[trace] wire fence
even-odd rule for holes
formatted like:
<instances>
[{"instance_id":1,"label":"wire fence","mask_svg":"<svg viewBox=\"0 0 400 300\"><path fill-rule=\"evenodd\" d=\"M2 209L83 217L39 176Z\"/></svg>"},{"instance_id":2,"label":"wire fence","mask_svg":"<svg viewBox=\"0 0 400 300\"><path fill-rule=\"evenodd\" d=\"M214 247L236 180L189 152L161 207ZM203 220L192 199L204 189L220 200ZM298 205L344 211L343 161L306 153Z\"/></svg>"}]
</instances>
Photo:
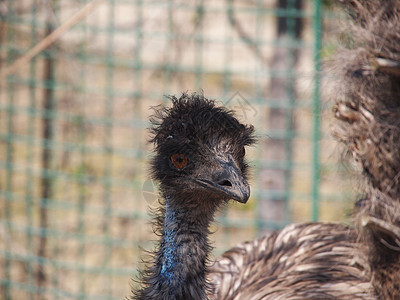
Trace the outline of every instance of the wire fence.
<instances>
[{"instance_id":1,"label":"wire fence","mask_svg":"<svg viewBox=\"0 0 400 300\"><path fill-rule=\"evenodd\" d=\"M238 243L282 227L291 222L344 219L351 193L347 172L337 162L335 143L327 136L330 113L320 99L321 83L319 76L323 34L329 36L335 20L321 1L282 0L270 1L211 1L37 0L1 0L0 5L0 235L0 291L2 299L120 299L128 295L140 264L141 247L151 249L154 236L149 225L148 207L157 207L157 186L149 179L147 165L151 152L147 129L151 106L170 102L164 95L198 92L235 110L241 120L256 127L261 142L247 152L253 169L251 197L247 205L233 204L219 213L213 237L216 256Z\"/></svg>"}]
</instances>

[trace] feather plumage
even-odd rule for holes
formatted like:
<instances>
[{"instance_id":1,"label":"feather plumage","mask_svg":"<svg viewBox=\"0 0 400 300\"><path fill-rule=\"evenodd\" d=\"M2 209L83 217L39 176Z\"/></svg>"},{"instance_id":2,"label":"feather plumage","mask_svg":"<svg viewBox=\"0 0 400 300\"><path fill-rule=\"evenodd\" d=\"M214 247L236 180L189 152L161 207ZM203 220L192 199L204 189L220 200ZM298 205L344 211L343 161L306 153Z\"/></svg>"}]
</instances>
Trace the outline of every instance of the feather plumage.
<instances>
[{"instance_id":1,"label":"feather plumage","mask_svg":"<svg viewBox=\"0 0 400 300\"><path fill-rule=\"evenodd\" d=\"M366 256L360 250L356 240L357 236L354 230L350 227L339 224L320 223L291 224L282 230L256 240L244 243L228 251L212 265L209 276L214 288L209 297L213 299L237 300L242 299L372 299L370 283L371 274Z\"/></svg>"},{"instance_id":2,"label":"feather plumage","mask_svg":"<svg viewBox=\"0 0 400 300\"><path fill-rule=\"evenodd\" d=\"M164 199L157 220L157 231L162 238L142 279L142 287L134 293L136 299L222 299L226 300L297 299L400 299L400 78L399 74L400 50L400 1L342 0L347 6L353 21L351 29L354 47L340 50L333 71L339 79L333 97L336 102L334 113L338 121L333 127L334 136L345 145L345 151L351 152L360 166L365 185L363 199L357 202L354 215L355 228L339 224L313 223L289 225L282 230L256 240L243 243L230 250L209 266L207 262L210 249L208 241L208 227L216 210L231 198L245 203L249 192L246 180L247 170L242 147L254 143L253 128L239 123L231 112L198 95L184 95L179 99L173 98L173 108L158 110L153 123L154 142L157 153L152 163L153 178L159 181ZM169 158L174 154L187 155L173 167Z\"/></svg>"}]
</instances>

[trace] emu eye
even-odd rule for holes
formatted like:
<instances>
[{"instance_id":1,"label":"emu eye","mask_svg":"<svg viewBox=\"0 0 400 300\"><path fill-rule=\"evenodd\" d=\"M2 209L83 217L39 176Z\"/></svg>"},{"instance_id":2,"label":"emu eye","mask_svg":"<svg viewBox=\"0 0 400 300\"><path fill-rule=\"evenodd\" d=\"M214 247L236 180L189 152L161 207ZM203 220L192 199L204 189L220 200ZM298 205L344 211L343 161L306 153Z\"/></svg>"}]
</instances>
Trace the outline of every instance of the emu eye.
<instances>
[{"instance_id":1,"label":"emu eye","mask_svg":"<svg viewBox=\"0 0 400 300\"><path fill-rule=\"evenodd\" d=\"M171 161L174 166L178 169L182 169L187 165L188 161L187 157L183 154L176 153L171 156Z\"/></svg>"}]
</instances>

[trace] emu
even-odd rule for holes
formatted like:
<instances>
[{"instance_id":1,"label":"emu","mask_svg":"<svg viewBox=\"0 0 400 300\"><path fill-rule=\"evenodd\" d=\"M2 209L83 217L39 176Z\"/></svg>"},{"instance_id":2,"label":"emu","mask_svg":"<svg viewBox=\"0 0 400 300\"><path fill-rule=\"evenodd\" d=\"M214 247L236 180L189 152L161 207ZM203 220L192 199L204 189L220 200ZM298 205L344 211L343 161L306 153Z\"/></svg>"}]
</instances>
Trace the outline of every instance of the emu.
<instances>
[{"instance_id":1,"label":"emu","mask_svg":"<svg viewBox=\"0 0 400 300\"><path fill-rule=\"evenodd\" d=\"M136 292L137 299L206 299L211 286L206 278L208 257L211 247L208 240L209 226L217 209L231 199L244 203L248 200L250 191L247 181L247 165L244 159L246 146L254 144L253 127L240 124L233 116L232 112L220 107L216 107L214 103L199 95L188 96L184 94L179 99L172 97L173 106L171 108L159 109L152 120L153 126L153 141L155 145L156 153L151 164L152 177L160 183L162 208L156 220L156 229L161 238L153 258L153 262L143 274L142 289Z\"/></svg>"},{"instance_id":2,"label":"emu","mask_svg":"<svg viewBox=\"0 0 400 300\"><path fill-rule=\"evenodd\" d=\"M199 95L183 95L178 99L172 97L172 107L158 109L152 121L153 141L155 148L155 155L151 165L153 178L160 183L161 207L155 219L156 231L160 238L152 259L142 273L139 288L133 292L133 299L225 299L229 300L252 299L400 299L400 80L400 1L339 0L347 6L352 23L348 32L353 32L353 48L340 50L331 70L338 80L331 96L336 103L333 109L337 121L332 127L333 134L344 146L345 153L351 153L358 165L362 184L361 200L356 203L354 211L354 226L320 223L293 224L268 236L244 243L228 251L214 262L209 262L210 244L208 240L209 226L216 211L231 199L245 204L249 196L248 167L245 161L245 148L255 143L253 127L239 123L232 112Z\"/></svg>"},{"instance_id":3,"label":"emu","mask_svg":"<svg viewBox=\"0 0 400 300\"><path fill-rule=\"evenodd\" d=\"M356 237L355 232L345 225L316 223L291 225L269 236L237 246L226 253L214 263L209 263L208 258L211 248L208 240L209 226L217 210L231 199L243 203L248 200L250 191L247 181L248 166L245 160L245 147L255 143L254 127L242 124L235 118L233 112L221 107L217 107L214 102L196 94L191 95L183 94L179 99L172 96L172 108L158 108L152 120L152 130L156 153L151 164L151 174L160 184L162 207L156 218L155 229L160 238L151 262L142 273L141 288L133 293L135 299L287 299L295 298L342 299L367 299L370 294L368 281L370 273L365 256L355 258L354 251Z\"/></svg>"}]
</instances>

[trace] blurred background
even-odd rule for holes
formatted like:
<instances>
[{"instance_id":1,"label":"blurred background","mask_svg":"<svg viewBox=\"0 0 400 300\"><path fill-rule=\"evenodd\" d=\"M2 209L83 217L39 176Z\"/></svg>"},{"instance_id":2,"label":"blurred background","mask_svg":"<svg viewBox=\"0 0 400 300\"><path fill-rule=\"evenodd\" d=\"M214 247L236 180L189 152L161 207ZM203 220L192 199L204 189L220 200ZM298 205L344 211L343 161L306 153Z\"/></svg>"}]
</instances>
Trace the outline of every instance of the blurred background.
<instances>
[{"instance_id":1,"label":"blurred background","mask_svg":"<svg viewBox=\"0 0 400 300\"><path fill-rule=\"evenodd\" d=\"M334 53L339 37L337 28L343 17L340 10L329 1L293 0L192 0L147 1L139 0L0 0L0 299L121 299L128 295L145 249L151 249L156 238L149 223L149 208L157 207L157 185L149 179L147 167L152 147L148 142L148 119L155 105L169 105L168 95L197 92L235 110L241 121L256 126L259 144L246 152L252 169L251 198L246 205L233 203L218 214L213 230L214 258L238 243L280 228L291 222L324 221L347 221L354 197L349 169L341 163L338 146L328 134L332 116L330 105L321 95L329 79L321 75L321 61Z\"/></svg>"}]
</instances>

